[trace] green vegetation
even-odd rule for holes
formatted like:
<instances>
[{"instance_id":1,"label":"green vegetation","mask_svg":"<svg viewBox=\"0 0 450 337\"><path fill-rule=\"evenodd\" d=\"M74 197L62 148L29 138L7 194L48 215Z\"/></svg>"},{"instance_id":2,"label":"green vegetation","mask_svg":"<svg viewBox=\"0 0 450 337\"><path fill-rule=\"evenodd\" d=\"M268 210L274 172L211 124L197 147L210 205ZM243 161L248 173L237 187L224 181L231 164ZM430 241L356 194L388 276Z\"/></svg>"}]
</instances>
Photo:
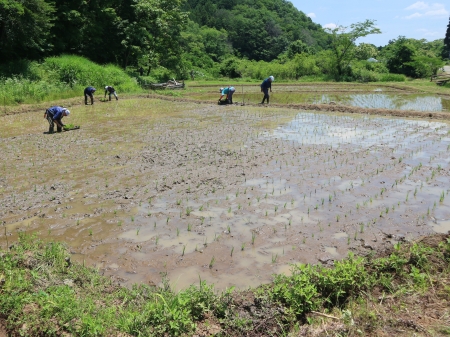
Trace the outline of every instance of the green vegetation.
<instances>
[{"instance_id":1,"label":"green vegetation","mask_svg":"<svg viewBox=\"0 0 450 337\"><path fill-rule=\"evenodd\" d=\"M309 265L297 265L292 267L292 276L275 275L274 282L249 291L227 291L219 295L203 281L177 293L171 291L167 277L163 275L163 287L134 286L130 289L113 284L110 279L100 276L97 270L71 262L65 246L58 243L46 243L33 236L22 233L9 250L1 253L0 268L0 313L6 320L8 331L12 334L31 336L39 335L54 336L69 333L76 336L118 335L123 332L133 336L192 335L199 326L214 324L221 335L242 335L250 331L261 332L270 327L275 335L286 335L290 330L294 333L300 329L318 328L324 324L323 320L314 320L315 314L340 320L341 324L333 328L346 335L377 334L387 328L398 326L408 308L413 312L415 306L420 306L420 300L433 295L432 304L441 307L440 318L449 315L448 308L445 304L450 298L446 284L439 281L449 278L450 240L447 236L434 236L420 242L407 244L396 244L390 254L383 256L356 257L351 255L346 259L336 262L333 268ZM439 318L426 325L420 325L423 332L434 335L449 329ZM407 333L413 333L416 325L401 325ZM254 301L255 311L245 302ZM382 300L389 301L389 305L383 308ZM216 260L212 257L209 267L213 266ZM421 315L428 314L420 310Z\"/></svg>"},{"instance_id":2,"label":"green vegetation","mask_svg":"<svg viewBox=\"0 0 450 337\"><path fill-rule=\"evenodd\" d=\"M0 104L7 105L21 103L34 103L66 98L83 95L83 91L86 86L91 85L97 88L97 94L102 94L104 86L107 84L114 86L118 92L137 92L141 90L136 81L117 66L111 65L101 66L90 61L82 57L65 55L60 57L51 57L44 59L43 63L35 62L21 61L0 65Z\"/></svg>"},{"instance_id":3,"label":"green vegetation","mask_svg":"<svg viewBox=\"0 0 450 337\"><path fill-rule=\"evenodd\" d=\"M374 20L365 20L346 27L339 26L331 30L324 29L290 2L282 0L265 1L261 0L228 1L216 0L137 0L132 2L121 0L94 0L81 3L64 0L30 0L26 1L2 0L0 5L0 74L2 85L17 86L21 90L37 97L68 97L68 90L89 80L89 85L105 84L105 80L117 76L110 73L104 76L99 73L88 75L83 71L76 71L83 62L76 59L77 67L71 69L69 57L45 59L66 54L79 55L99 64L115 64L143 82L161 82L172 78L212 80L222 77L259 81L271 74L278 80L290 80L321 81L325 80L370 82L383 81L404 81L406 77L425 78L435 74L449 56L449 31L445 38L432 41L410 39L400 36L385 46L377 46L365 43L358 44L358 39L367 35L380 33ZM128 92L132 86L119 81L107 81L122 92ZM35 72L39 73L39 78L45 77L42 72L51 72L48 83L37 86ZM29 65L29 61L43 60L49 66ZM17 93L15 101L23 101ZM368 62L372 57L379 61Z\"/></svg>"}]
</instances>

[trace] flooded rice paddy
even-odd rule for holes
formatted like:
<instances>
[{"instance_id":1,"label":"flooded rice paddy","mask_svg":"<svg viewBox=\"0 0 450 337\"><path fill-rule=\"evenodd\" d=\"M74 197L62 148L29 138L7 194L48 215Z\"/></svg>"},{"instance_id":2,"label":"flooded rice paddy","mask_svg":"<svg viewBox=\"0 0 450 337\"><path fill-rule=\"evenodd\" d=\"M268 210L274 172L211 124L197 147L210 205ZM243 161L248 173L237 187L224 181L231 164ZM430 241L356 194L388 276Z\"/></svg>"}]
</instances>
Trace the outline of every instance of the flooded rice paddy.
<instances>
[{"instance_id":1,"label":"flooded rice paddy","mask_svg":"<svg viewBox=\"0 0 450 337\"><path fill-rule=\"evenodd\" d=\"M393 87L379 87L362 83L359 87L355 86L348 88L343 92L335 91L337 89L331 86L330 91L325 90L321 87L308 86L304 87L286 86L274 86L271 96L271 103L278 104L335 104L372 109L390 109L424 111L435 112L450 111L450 99L436 95L428 94L421 94L410 92ZM235 102L249 104L261 102L261 96L259 88L256 84L255 86L236 86ZM202 100L214 100L218 98L216 88L202 88L198 92L190 94L190 97Z\"/></svg>"},{"instance_id":2,"label":"flooded rice paddy","mask_svg":"<svg viewBox=\"0 0 450 337\"><path fill-rule=\"evenodd\" d=\"M270 281L273 273L288 273L291 263L330 263L350 253L364 254L384 246L430 233L444 233L450 230L450 128L446 122L299 111L291 109L170 102L151 99L133 99L88 106L71 107L70 122L81 126L80 130L51 135L43 134L48 127L40 112L2 117L0 147L2 162L0 169L0 216L3 222L0 234L0 243L4 249L21 232L37 233L41 239L67 242L73 259L91 265L125 285L137 282L159 283L166 275L175 288L181 289L202 279L215 283L217 289L233 286L243 288Z\"/></svg>"}]
</instances>

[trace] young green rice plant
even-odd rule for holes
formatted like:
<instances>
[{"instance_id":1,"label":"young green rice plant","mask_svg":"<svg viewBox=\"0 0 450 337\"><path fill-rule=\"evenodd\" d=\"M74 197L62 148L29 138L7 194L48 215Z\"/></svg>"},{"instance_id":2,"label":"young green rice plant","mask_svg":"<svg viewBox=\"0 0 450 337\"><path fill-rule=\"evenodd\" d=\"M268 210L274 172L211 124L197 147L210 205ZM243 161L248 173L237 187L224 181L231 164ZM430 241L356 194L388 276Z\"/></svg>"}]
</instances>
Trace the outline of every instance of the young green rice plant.
<instances>
[{"instance_id":1,"label":"young green rice plant","mask_svg":"<svg viewBox=\"0 0 450 337\"><path fill-rule=\"evenodd\" d=\"M209 268L212 269L215 262L215 258L214 255L211 259L210 263L209 264Z\"/></svg>"},{"instance_id":2,"label":"young green rice plant","mask_svg":"<svg viewBox=\"0 0 450 337\"><path fill-rule=\"evenodd\" d=\"M275 254L272 254L272 263L276 263L278 256L277 254L273 255Z\"/></svg>"},{"instance_id":3,"label":"young green rice plant","mask_svg":"<svg viewBox=\"0 0 450 337\"><path fill-rule=\"evenodd\" d=\"M241 246L241 251L243 251L245 247L245 243L242 243Z\"/></svg>"},{"instance_id":4,"label":"young green rice plant","mask_svg":"<svg viewBox=\"0 0 450 337\"><path fill-rule=\"evenodd\" d=\"M203 209L203 205L201 205L199 209L199 211L202 211Z\"/></svg>"},{"instance_id":5,"label":"young green rice plant","mask_svg":"<svg viewBox=\"0 0 450 337\"><path fill-rule=\"evenodd\" d=\"M89 236L92 236L93 234L93 233L92 229L89 229Z\"/></svg>"},{"instance_id":6,"label":"young green rice plant","mask_svg":"<svg viewBox=\"0 0 450 337\"><path fill-rule=\"evenodd\" d=\"M445 197L445 191L441 191L443 192L441 193L439 201L442 203L444 201Z\"/></svg>"},{"instance_id":7,"label":"young green rice plant","mask_svg":"<svg viewBox=\"0 0 450 337\"><path fill-rule=\"evenodd\" d=\"M139 226L136 232L137 237L138 236L140 231L140 227Z\"/></svg>"},{"instance_id":8,"label":"young green rice plant","mask_svg":"<svg viewBox=\"0 0 450 337\"><path fill-rule=\"evenodd\" d=\"M278 209L278 208L277 204L274 208L275 212L276 213Z\"/></svg>"},{"instance_id":9,"label":"young green rice plant","mask_svg":"<svg viewBox=\"0 0 450 337\"><path fill-rule=\"evenodd\" d=\"M177 234L177 238L179 236L180 232L179 228L176 229Z\"/></svg>"},{"instance_id":10,"label":"young green rice plant","mask_svg":"<svg viewBox=\"0 0 450 337\"><path fill-rule=\"evenodd\" d=\"M230 255L232 258L234 250L234 245L231 250L231 253Z\"/></svg>"},{"instance_id":11,"label":"young green rice plant","mask_svg":"<svg viewBox=\"0 0 450 337\"><path fill-rule=\"evenodd\" d=\"M134 216L131 216L131 221L134 222Z\"/></svg>"},{"instance_id":12,"label":"young green rice plant","mask_svg":"<svg viewBox=\"0 0 450 337\"><path fill-rule=\"evenodd\" d=\"M159 237L160 236L156 236L155 239L155 245L158 245Z\"/></svg>"},{"instance_id":13,"label":"young green rice plant","mask_svg":"<svg viewBox=\"0 0 450 337\"><path fill-rule=\"evenodd\" d=\"M256 235L256 233L254 232L252 232L252 244L253 246L255 241Z\"/></svg>"},{"instance_id":14,"label":"young green rice plant","mask_svg":"<svg viewBox=\"0 0 450 337\"><path fill-rule=\"evenodd\" d=\"M191 207L187 207L186 210L186 215L189 216L190 216L191 212L192 212L192 208Z\"/></svg>"},{"instance_id":15,"label":"young green rice plant","mask_svg":"<svg viewBox=\"0 0 450 337\"><path fill-rule=\"evenodd\" d=\"M167 217L166 222L167 225L170 219L170 217Z\"/></svg>"},{"instance_id":16,"label":"young green rice plant","mask_svg":"<svg viewBox=\"0 0 450 337\"><path fill-rule=\"evenodd\" d=\"M182 256L184 256L186 247L186 245L183 245Z\"/></svg>"}]
</instances>

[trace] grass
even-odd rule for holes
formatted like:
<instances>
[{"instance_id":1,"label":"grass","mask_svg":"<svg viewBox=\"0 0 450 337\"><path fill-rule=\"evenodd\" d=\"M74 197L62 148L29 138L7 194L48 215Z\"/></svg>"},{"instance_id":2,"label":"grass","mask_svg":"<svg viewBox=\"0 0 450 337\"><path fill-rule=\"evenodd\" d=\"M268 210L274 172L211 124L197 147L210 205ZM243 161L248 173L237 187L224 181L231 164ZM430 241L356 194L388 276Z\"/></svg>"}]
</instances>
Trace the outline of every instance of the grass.
<instances>
[{"instance_id":1,"label":"grass","mask_svg":"<svg viewBox=\"0 0 450 337\"><path fill-rule=\"evenodd\" d=\"M200 325L214 322L223 336L242 335L243 331L261 331L261 323L275 321L273 335L283 336L290 331L293 337L301 326L304 332L326 326L328 333L336 334L345 332L346 336L379 335L396 327L401 322L407 320L416 324L402 325L402 337L414 334L419 320L422 333L426 335L440 335L449 328L444 317L450 313L446 301L450 301L450 294L443 280L449 279L450 239L445 236L435 236L421 242L406 244L397 244L391 254L375 257L370 255L364 258L351 255L342 261L335 261L334 268L300 264L292 266L292 276L275 275L273 283L242 291L228 290L220 294L213 291L213 286L201 281L198 286L193 285L177 293L171 290L167 278L163 277L163 287L136 285L131 288L124 288L116 285L109 278L101 276L96 269L71 262L65 246L59 243L46 243L31 235L21 234L19 239L10 250L1 252L0 269L0 313L5 319L9 333L24 335L56 335L56 332L78 336L117 335L121 334L158 336L163 335L192 335ZM259 299L261 308L256 316L249 311L244 325L238 312L246 312L244 304L238 304L241 297ZM440 308L438 318L427 321L419 319ZM213 255L208 268L214 267L216 261ZM276 263L278 255L272 256L272 263ZM332 320L341 324L331 325Z\"/></svg>"}]
</instances>

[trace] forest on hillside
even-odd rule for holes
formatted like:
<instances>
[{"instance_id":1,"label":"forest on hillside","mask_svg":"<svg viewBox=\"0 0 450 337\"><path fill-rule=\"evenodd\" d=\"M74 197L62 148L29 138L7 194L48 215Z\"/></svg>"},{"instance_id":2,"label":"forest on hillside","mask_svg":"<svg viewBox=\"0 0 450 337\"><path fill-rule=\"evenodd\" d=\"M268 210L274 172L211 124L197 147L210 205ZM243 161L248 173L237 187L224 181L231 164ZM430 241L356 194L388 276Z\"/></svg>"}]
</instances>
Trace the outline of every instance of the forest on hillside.
<instances>
[{"instance_id":1,"label":"forest on hillside","mask_svg":"<svg viewBox=\"0 0 450 337\"><path fill-rule=\"evenodd\" d=\"M447 35L435 41L409 39L400 36L384 47L357 43L360 37L380 33L372 19L346 27L338 27L333 30L325 30L287 0L89 0L0 0L0 76L25 75L23 61L38 61L67 54L81 56L100 64L113 64L125 69L144 67L146 75L158 79L174 76L183 79L195 74L196 78L237 77L260 79L270 73L281 79L298 79L307 75L324 79L374 81L394 78L385 74L398 74L410 77L426 77L436 72L449 55L450 32L447 26ZM371 58L381 61L377 63L366 62Z\"/></svg>"}]
</instances>

